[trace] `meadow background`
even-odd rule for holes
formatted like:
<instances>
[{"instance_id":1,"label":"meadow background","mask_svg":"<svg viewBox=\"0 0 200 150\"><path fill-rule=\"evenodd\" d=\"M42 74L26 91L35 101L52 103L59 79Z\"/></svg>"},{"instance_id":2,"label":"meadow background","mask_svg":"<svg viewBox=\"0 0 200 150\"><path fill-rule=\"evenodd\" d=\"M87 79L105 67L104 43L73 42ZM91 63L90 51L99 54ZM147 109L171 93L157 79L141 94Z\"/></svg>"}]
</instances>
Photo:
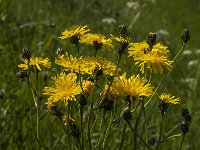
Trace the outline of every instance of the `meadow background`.
<instances>
[{"instance_id":1,"label":"meadow background","mask_svg":"<svg viewBox=\"0 0 200 150\"><path fill-rule=\"evenodd\" d=\"M165 120L164 129L167 132L183 120L181 116L181 109L187 107L192 114L192 122L190 126L190 130L186 137L183 147L183 149L190 149L195 150L200 147L200 142L199 138L200 134L199 126L200 120L200 46L199 42L200 40L200 0L140 0L136 1L124 0L123 1L117 0L113 1L109 0L20 0L0 0L0 149L33 149L35 142L30 130L29 113L29 107L27 97L27 88L26 83L21 81L17 76L18 69L17 65L21 63L21 58L22 48L29 48L35 56L49 57L52 63L56 54L56 49L61 47L73 54L73 48L69 42L59 40L58 37L63 30L73 25L88 25L93 32L108 35L113 34L118 36L118 26L124 24L128 27L129 35L135 43L147 39L148 32L156 32L158 35L158 41L168 46L170 50L171 58L173 58L181 47L181 35L182 29L187 28L190 30L192 36L184 51L178 59L173 71L169 75L160 89L181 97L181 104L175 108L170 108ZM43 130L42 138L45 142L47 149L64 149L65 145L65 137L59 123L48 114L41 123ZM56 72L54 67L41 73L41 87L45 85L50 76ZM178 138L161 145L162 149L177 149L177 144L182 139ZM152 111L155 118L152 122L155 126L159 123L158 116L160 116L159 109L157 108ZM41 104L44 114L47 109L45 103L46 99L41 95ZM116 149L114 142L107 147L110 149ZM116 135L115 141L119 140Z\"/></svg>"}]
</instances>

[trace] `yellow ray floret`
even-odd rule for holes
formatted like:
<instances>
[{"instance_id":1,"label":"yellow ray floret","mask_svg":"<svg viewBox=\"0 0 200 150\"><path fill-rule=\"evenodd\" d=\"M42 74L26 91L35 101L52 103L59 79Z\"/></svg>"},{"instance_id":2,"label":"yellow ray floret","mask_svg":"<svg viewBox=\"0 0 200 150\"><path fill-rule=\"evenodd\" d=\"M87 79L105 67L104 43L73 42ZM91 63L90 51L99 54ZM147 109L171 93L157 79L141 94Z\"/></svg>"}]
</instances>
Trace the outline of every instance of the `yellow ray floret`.
<instances>
[{"instance_id":1,"label":"yellow ray floret","mask_svg":"<svg viewBox=\"0 0 200 150\"><path fill-rule=\"evenodd\" d=\"M164 103L171 104L179 104L180 102L180 98L175 98L175 96L173 96L170 94L162 93L160 96L160 100L164 102Z\"/></svg>"},{"instance_id":2,"label":"yellow ray floret","mask_svg":"<svg viewBox=\"0 0 200 150\"><path fill-rule=\"evenodd\" d=\"M81 26L72 26L71 28L67 29L63 32L62 31L62 36L60 37L59 38L63 40L64 39L70 38L74 36L79 36L84 34L90 31L90 29L88 29L87 25L83 26L79 25Z\"/></svg>"},{"instance_id":3,"label":"yellow ray floret","mask_svg":"<svg viewBox=\"0 0 200 150\"><path fill-rule=\"evenodd\" d=\"M106 39L106 37L105 36L100 34L95 34L89 33L84 35L83 35L80 40L80 43L85 43L89 45L92 45L95 49L99 50L97 49L101 49L101 48L109 51L113 49L115 47L112 44L112 40L110 39Z\"/></svg>"},{"instance_id":4,"label":"yellow ray floret","mask_svg":"<svg viewBox=\"0 0 200 150\"><path fill-rule=\"evenodd\" d=\"M111 87L113 88L121 94L121 96L125 96L136 97L136 98L142 96L148 97L152 95L153 93L153 87L149 84L145 78L140 78L140 76L138 75L136 76L134 75L129 78L126 77L126 73L123 74L123 75L119 77L115 77L114 80L114 81Z\"/></svg>"},{"instance_id":5,"label":"yellow ray floret","mask_svg":"<svg viewBox=\"0 0 200 150\"><path fill-rule=\"evenodd\" d=\"M30 58L30 61L29 66L31 66L36 67L34 68L40 71L41 71L41 67L43 66L44 67L50 68L51 67L51 63L50 63L48 58L42 59L44 58L38 57L34 57L36 58ZM24 64L21 64L17 66L21 68L24 70L27 70L28 68L28 60L27 59L23 59Z\"/></svg>"}]
</instances>

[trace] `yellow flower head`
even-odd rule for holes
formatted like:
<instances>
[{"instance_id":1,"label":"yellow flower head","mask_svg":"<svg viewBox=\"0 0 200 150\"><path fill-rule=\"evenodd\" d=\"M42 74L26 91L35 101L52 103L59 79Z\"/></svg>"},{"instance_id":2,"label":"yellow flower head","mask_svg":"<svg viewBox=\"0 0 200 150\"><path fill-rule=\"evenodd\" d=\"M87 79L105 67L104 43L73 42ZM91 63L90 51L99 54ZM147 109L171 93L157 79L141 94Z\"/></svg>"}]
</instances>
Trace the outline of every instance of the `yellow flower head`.
<instances>
[{"instance_id":1,"label":"yellow flower head","mask_svg":"<svg viewBox=\"0 0 200 150\"><path fill-rule=\"evenodd\" d=\"M137 98L138 97L143 96L148 97L152 95L153 93L153 88L148 82L145 78L140 78L140 76L138 75L136 76L134 75L129 78L126 78L126 73L123 74L123 75L118 78L119 77L115 77L114 80L114 81L111 87L113 88L121 94L121 96L128 96Z\"/></svg>"},{"instance_id":2,"label":"yellow flower head","mask_svg":"<svg viewBox=\"0 0 200 150\"><path fill-rule=\"evenodd\" d=\"M173 96L170 94L162 93L159 98L160 98L160 99L163 103L170 104L179 104L180 102L180 98L175 98L175 96Z\"/></svg>"},{"instance_id":3,"label":"yellow flower head","mask_svg":"<svg viewBox=\"0 0 200 150\"><path fill-rule=\"evenodd\" d=\"M90 81L86 80L82 80L82 84L84 93L89 93L90 92L94 85L94 83Z\"/></svg>"},{"instance_id":4,"label":"yellow flower head","mask_svg":"<svg viewBox=\"0 0 200 150\"><path fill-rule=\"evenodd\" d=\"M95 34L90 33L83 35L80 40L80 43L85 43L89 45L91 45L97 50L101 49L102 48L109 51L113 49L115 47L112 44L112 40L110 39L106 39L106 37L100 34Z\"/></svg>"},{"instance_id":5,"label":"yellow flower head","mask_svg":"<svg viewBox=\"0 0 200 150\"><path fill-rule=\"evenodd\" d=\"M114 100L122 95L122 92L121 91L117 91L115 88L111 87L110 88L107 94L107 98L110 100ZM106 84L104 89L100 94L101 96L105 96L106 92L107 91L109 86Z\"/></svg>"},{"instance_id":6,"label":"yellow flower head","mask_svg":"<svg viewBox=\"0 0 200 150\"><path fill-rule=\"evenodd\" d=\"M45 87L44 90L44 95L49 95L48 101L52 101L50 102L55 103L59 101L63 101L66 106L70 100L71 101L75 100L75 96L81 93L81 88L79 84L76 80L77 80L77 77L75 73L69 73L67 76L64 72L61 73L55 77L51 78L53 79L53 85L50 87Z\"/></svg>"},{"instance_id":7,"label":"yellow flower head","mask_svg":"<svg viewBox=\"0 0 200 150\"><path fill-rule=\"evenodd\" d=\"M109 61L104 58L100 57L86 57L84 58L80 58L79 61L79 65L81 73L93 74L95 71L96 70L102 70L104 74L106 74L112 76L114 75L116 67L116 65ZM120 70L119 68L118 71Z\"/></svg>"},{"instance_id":8,"label":"yellow flower head","mask_svg":"<svg viewBox=\"0 0 200 150\"><path fill-rule=\"evenodd\" d=\"M141 54L135 57L136 62L135 64L140 66L140 70L143 74L146 66L148 70L149 69L151 73L163 73L163 67L168 68L166 69L171 70L173 61L170 61L166 56L156 52L150 51L152 52L150 52L146 54Z\"/></svg>"},{"instance_id":9,"label":"yellow flower head","mask_svg":"<svg viewBox=\"0 0 200 150\"><path fill-rule=\"evenodd\" d=\"M31 66L35 68L33 69L36 69L40 71L41 71L41 67L43 66L44 67L50 68L51 67L51 63L50 63L48 58L44 59L40 57L36 57L34 58L30 58L30 62L29 64L30 68ZM24 70L28 70L28 60L27 59L23 59L24 63L25 64L21 64L17 66L21 68Z\"/></svg>"},{"instance_id":10,"label":"yellow flower head","mask_svg":"<svg viewBox=\"0 0 200 150\"><path fill-rule=\"evenodd\" d=\"M62 31L62 36L60 37L59 38L63 40L64 39L70 38L71 42L74 44L78 44L81 34L82 35L90 31L90 29L88 29L87 25L83 26L79 25L81 26L72 26L71 28L67 29L63 32Z\"/></svg>"},{"instance_id":11,"label":"yellow flower head","mask_svg":"<svg viewBox=\"0 0 200 150\"><path fill-rule=\"evenodd\" d=\"M58 57L55 61L55 63L59 65L64 67L66 71L77 72L78 72L79 63L79 59L76 59L78 58L71 56L73 55L68 55L68 53L64 54L66 55L58 55Z\"/></svg>"},{"instance_id":12,"label":"yellow flower head","mask_svg":"<svg viewBox=\"0 0 200 150\"><path fill-rule=\"evenodd\" d=\"M159 43L155 44L151 50L150 49L150 48L146 41L142 41L144 42L134 43L130 43L130 45L128 49L129 56L131 56L136 57L143 54L148 54L150 52L155 52L161 55L164 55L168 53L170 51L167 48L167 46L165 46Z\"/></svg>"}]
</instances>

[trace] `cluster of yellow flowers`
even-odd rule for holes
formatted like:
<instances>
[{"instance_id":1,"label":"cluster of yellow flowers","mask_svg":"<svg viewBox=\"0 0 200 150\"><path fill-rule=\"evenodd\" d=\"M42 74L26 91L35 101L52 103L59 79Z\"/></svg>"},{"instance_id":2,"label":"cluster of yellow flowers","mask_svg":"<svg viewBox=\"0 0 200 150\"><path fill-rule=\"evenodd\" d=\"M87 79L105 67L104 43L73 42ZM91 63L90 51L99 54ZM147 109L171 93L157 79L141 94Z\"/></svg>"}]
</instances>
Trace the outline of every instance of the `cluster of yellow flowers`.
<instances>
[{"instance_id":1,"label":"cluster of yellow flowers","mask_svg":"<svg viewBox=\"0 0 200 150\"><path fill-rule=\"evenodd\" d=\"M159 43L155 43L154 34L150 34L149 40L137 43L129 42L131 41L129 37L122 35L119 37L115 37L107 38L100 34L87 33L91 30L86 26L74 26L70 28L65 30L59 38L63 40L69 38L73 44L77 45L80 43L85 43L92 46L96 51L100 49L106 50L110 51L116 49L112 43L112 39L118 42L119 48L117 49L124 50L118 54L122 55L123 52L127 52L135 61L135 65L140 66L141 75L133 75L128 78L125 72L120 77L120 73L121 69L118 66L106 59L98 56L84 57L85 56L78 57L74 57L68 53L57 55L59 56L55 59L55 63L63 67L63 71L58 75L52 78L52 86L44 88L44 94L49 96L47 104L49 108L52 104L53 105L59 101L63 101L66 106L70 100L71 101L76 100L76 95L82 94L89 93L95 84L91 81L87 80L83 80L82 75L86 74L90 76L94 79L98 72L105 74L114 78L108 81L101 93L101 96L106 96L110 100L114 100L121 96L128 96L133 98L134 100L140 97L149 97L154 94L153 87L148 80L143 77L144 73L149 70L151 74L158 73L163 73L164 69L171 70L172 68L173 61L169 60L168 55L167 57L169 51L167 47ZM39 57L34 58L30 58L30 62L26 59L23 60L25 64L21 64L18 66L26 71L29 67L33 67L41 72L41 65L48 68L52 65L47 58L43 59ZM179 103L180 99L170 95L171 94L161 94L160 99L165 103L170 103L175 104Z\"/></svg>"}]
</instances>

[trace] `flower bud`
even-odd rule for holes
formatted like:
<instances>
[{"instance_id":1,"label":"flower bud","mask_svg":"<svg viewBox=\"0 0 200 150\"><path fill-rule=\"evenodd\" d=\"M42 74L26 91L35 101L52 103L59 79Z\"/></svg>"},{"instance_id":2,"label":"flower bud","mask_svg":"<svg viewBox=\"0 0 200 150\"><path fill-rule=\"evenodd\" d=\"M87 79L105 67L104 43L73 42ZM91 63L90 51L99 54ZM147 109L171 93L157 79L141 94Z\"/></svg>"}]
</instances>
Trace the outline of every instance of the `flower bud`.
<instances>
[{"instance_id":1,"label":"flower bud","mask_svg":"<svg viewBox=\"0 0 200 150\"><path fill-rule=\"evenodd\" d=\"M64 115L63 114L60 108L56 105L52 105L51 107L51 111L52 115L54 115L59 118L60 118Z\"/></svg>"},{"instance_id":2,"label":"flower bud","mask_svg":"<svg viewBox=\"0 0 200 150\"><path fill-rule=\"evenodd\" d=\"M184 135L185 134L189 131L189 128L188 123L184 122L182 122L181 125L181 129Z\"/></svg>"},{"instance_id":3,"label":"flower bud","mask_svg":"<svg viewBox=\"0 0 200 150\"><path fill-rule=\"evenodd\" d=\"M183 109L182 110L182 116L185 117L187 115L189 115L189 112L187 108Z\"/></svg>"},{"instance_id":4,"label":"flower bud","mask_svg":"<svg viewBox=\"0 0 200 150\"><path fill-rule=\"evenodd\" d=\"M85 107L83 106L87 105L87 101L86 97L82 94L81 93L78 97L78 101L80 105L80 106Z\"/></svg>"},{"instance_id":5,"label":"flower bud","mask_svg":"<svg viewBox=\"0 0 200 150\"><path fill-rule=\"evenodd\" d=\"M120 55L124 53L125 52L128 45L128 42L119 42L118 47L118 52Z\"/></svg>"},{"instance_id":6,"label":"flower bud","mask_svg":"<svg viewBox=\"0 0 200 150\"><path fill-rule=\"evenodd\" d=\"M192 119L190 114L189 113L188 109L186 108L184 109L182 109L182 116L183 116L185 120L188 124L191 123L191 119Z\"/></svg>"},{"instance_id":7,"label":"flower bud","mask_svg":"<svg viewBox=\"0 0 200 150\"><path fill-rule=\"evenodd\" d=\"M183 29L181 37L183 42L186 43L189 41L191 36L189 30L187 29Z\"/></svg>"},{"instance_id":8,"label":"flower bud","mask_svg":"<svg viewBox=\"0 0 200 150\"><path fill-rule=\"evenodd\" d=\"M132 119L132 115L129 109L126 109L123 114L123 116L124 120L128 122Z\"/></svg>"},{"instance_id":9,"label":"flower bud","mask_svg":"<svg viewBox=\"0 0 200 150\"><path fill-rule=\"evenodd\" d=\"M56 52L57 55L63 55L64 54L64 50L62 48L58 48Z\"/></svg>"},{"instance_id":10,"label":"flower bud","mask_svg":"<svg viewBox=\"0 0 200 150\"><path fill-rule=\"evenodd\" d=\"M22 57L25 59L30 60L31 54L31 52L26 48L24 49L23 50Z\"/></svg>"},{"instance_id":11,"label":"flower bud","mask_svg":"<svg viewBox=\"0 0 200 150\"><path fill-rule=\"evenodd\" d=\"M110 100L107 98L106 97L101 107L102 108L106 111L109 111L113 109L114 108L113 103L114 105L114 101L112 100Z\"/></svg>"},{"instance_id":12,"label":"flower bud","mask_svg":"<svg viewBox=\"0 0 200 150\"><path fill-rule=\"evenodd\" d=\"M120 25L119 28L119 33L121 37L125 38L126 37L128 33L127 29L125 25Z\"/></svg>"},{"instance_id":13,"label":"flower bud","mask_svg":"<svg viewBox=\"0 0 200 150\"><path fill-rule=\"evenodd\" d=\"M21 78L22 81L26 81L25 80L28 76L27 71L23 70L19 70L17 74L18 77Z\"/></svg>"},{"instance_id":14,"label":"flower bud","mask_svg":"<svg viewBox=\"0 0 200 150\"><path fill-rule=\"evenodd\" d=\"M151 51L154 45L155 45L157 36L156 33L154 33L150 32L148 36L147 42L150 48Z\"/></svg>"},{"instance_id":15,"label":"flower bud","mask_svg":"<svg viewBox=\"0 0 200 150\"><path fill-rule=\"evenodd\" d=\"M73 124L70 124L70 128L72 136L76 137L78 140L80 136L80 131L78 127L75 123L71 123Z\"/></svg>"}]
</instances>

